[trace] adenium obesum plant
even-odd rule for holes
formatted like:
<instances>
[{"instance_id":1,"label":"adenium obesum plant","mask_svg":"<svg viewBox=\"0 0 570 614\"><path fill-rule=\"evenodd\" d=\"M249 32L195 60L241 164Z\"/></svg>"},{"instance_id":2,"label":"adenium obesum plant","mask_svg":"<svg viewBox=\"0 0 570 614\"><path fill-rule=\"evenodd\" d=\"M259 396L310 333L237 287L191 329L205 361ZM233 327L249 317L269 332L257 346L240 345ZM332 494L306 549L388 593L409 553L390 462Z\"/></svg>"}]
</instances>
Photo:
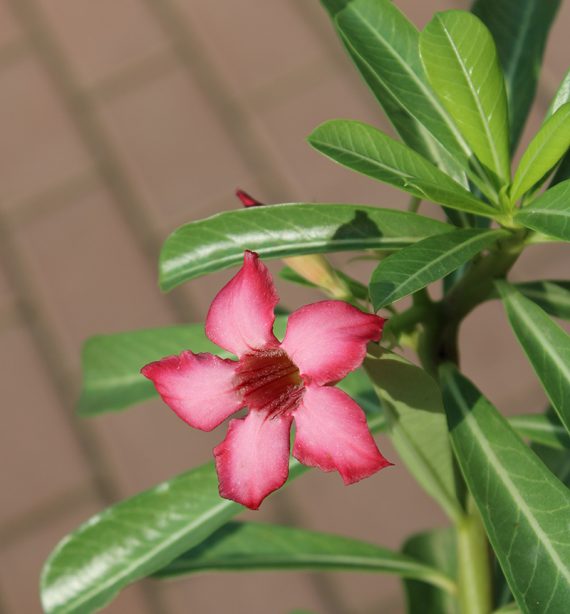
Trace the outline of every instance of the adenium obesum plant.
<instances>
[{"instance_id":1,"label":"adenium obesum plant","mask_svg":"<svg viewBox=\"0 0 570 614\"><path fill-rule=\"evenodd\" d=\"M380 454L368 428L364 412L346 393L332 386L362 364L368 342L380 340L384 319L374 314L367 314L342 301L322 301L300 308L289 316L285 337L280 343L273 333L274 311L279 299L268 270L255 253L246 250L242 269L216 296L207 314L205 330L210 340L239 357L237 361L189 351L151 363L142 369L142 374L153 381L163 400L189 425L208 432L245 405L249 410L247 418L231 420L226 438L214 451L220 484L220 495L256 510L266 496L283 485L288 477L290 430L294 419L296 428L293 455L303 464L327 471L337 470L346 484L354 483L391 464Z\"/></svg>"},{"instance_id":2,"label":"adenium obesum plant","mask_svg":"<svg viewBox=\"0 0 570 614\"><path fill-rule=\"evenodd\" d=\"M292 203L265 205L241 190L236 194L244 206L237 211L228 195L228 211L180 226L165 242L159 263L161 288L166 291L202 275L234 267L242 267L214 299L204 323L93 337L83 352L84 383L78 410L85 416L120 410L158 395L189 425L208 432L232 416L225 439L214 450L215 458L97 514L56 546L42 573L42 603L49 614L85 613L106 606L123 587L142 577L169 578L222 570L336 570L395 574L403 580L407 614L566 614L570 609L570 336L554 319L570 320L570 280L534 279L523 282L511 271L520 255L539 243L570 242L570 72L563 79L537 131L514 164L514 154L533 100L546 39L561 0L475 0L471 11L438 12L421 32L399 11L397 0L321 0L343 45L398 134L397 139L362 121L332 120L316 128L309 137L310 146L338 164L411 195L406 212L386 205ZM380 507L387 480L377 479L379 498L366 501L373 522L366 542L291 526L231 521L236 514L257 508L268 494L298 478L309 466L336 472L349 484L389 466L371 437L381 430L398 453L392 476L407 470L446 515L449 525L409 536L398 550L380 545L393 520ZM546 403L532 414L511 416L512 408L495 407L461 372L460 326L481 304L496 300L502 303L510 326L543 389ZM285 281L311 287L326 299L289 312L287 291L275 316L278 298L264 261L273 258L286 264L278 273ZM326 254L349 250L372 265L369 279L334 266ZM490 361L507 388L520 389L520 373L510 382L491 346L480 359ZM437 220L424 215L423 200L442 206ZM217 595L212 595L211 612L219 611ZM266 505L282 504L277 496ZM249 611L245 602L234 609Z\"/></svg>"}]
</instances>

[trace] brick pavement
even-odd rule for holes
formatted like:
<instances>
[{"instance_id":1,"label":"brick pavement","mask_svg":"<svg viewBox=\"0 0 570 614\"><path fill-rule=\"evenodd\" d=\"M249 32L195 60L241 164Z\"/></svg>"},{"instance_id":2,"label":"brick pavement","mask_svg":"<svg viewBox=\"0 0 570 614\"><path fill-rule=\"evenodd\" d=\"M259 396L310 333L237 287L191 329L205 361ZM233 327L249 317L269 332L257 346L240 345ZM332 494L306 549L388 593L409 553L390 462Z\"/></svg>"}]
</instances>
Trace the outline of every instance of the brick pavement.
<instances>
[{"instance_id":1,"label":"brick pavement","mask_svg":"<svg viewBox=\"0 0 570 614\"><path fill-rule=\"evenodd\" d=\"M319 122L332 117L355 117L389 128L341 50L316 0L262 0L202 2L189 0L0 0L0 343L3 368L0 377L4 406L0 446L4 498L0 518L0 613L19 614L40 611L36 588L41 564L60 537L103 506L204 461L221 434L204 435L185 428L157 402L90 421L80 421L72 414L79 383L79 347L90 334L198 320L228 273L221 273L164 296L156 288L156 259L162 240L176 225L236 205L231 192L238 184L267 200L346 200L404 206L402 194L332 166L307 147L305 137ZM244 612L264 614L302 608L329 613L381 611L389 614L403 611L398 584L394 579L361 575L273 574L205 576L161 586L147 581L128 589L107 612L154 614ZM335 476L311 475L271 498L260 514L248 516L340 532L397 547L406 533L445 521L400 468L352 488L349 498ZM477 312L464 328L467 370L502 403L495 374L477 358L485 351L489 318L501 320L495 305ZM564 33L570 24L570 8L566 2L549 48L535 116L539 118L567 64ZM515 400L529 410L544 399L514 343L506 336L500 360L526 372ZM568 254L544 248L538 259L519 268L520 278L548 270L554 260L562 275ZM466 5L458 0L419 3L408 0L397 2L422 26L433 10ZM298 304L308 293L291 293L289 303Z\"/></svg>"}]
</instances>

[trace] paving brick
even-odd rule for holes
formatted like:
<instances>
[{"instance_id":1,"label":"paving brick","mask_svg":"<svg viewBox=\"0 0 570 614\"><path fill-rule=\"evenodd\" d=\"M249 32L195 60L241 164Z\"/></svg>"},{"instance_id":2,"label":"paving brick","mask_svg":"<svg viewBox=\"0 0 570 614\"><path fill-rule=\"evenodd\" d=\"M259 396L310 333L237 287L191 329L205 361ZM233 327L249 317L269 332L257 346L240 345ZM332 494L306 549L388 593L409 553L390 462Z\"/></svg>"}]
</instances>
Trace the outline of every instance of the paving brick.
<instances>
[{"instance_id":1,"label":"paving brick","mask_svg":"<svg viewBox=\"0 0 570 614\"><path fill-rule=\"evenodd\" d=\"M237 96L248 96L300 69L323 54L323 50L308 24L289 2L278 0L245 0L238 3L228 0L219 0L215 3L175 0L176 6L189 22L193 36L199 39L225 80L232 86Z\"/></svg>"},{"instance_id":2,"label":"paving brick","mask_svg":"<svg viewBox=\"0 0 570 614\"><path fill-rule=\"evenodd\" d=\"M207 101L187 75L179 69L107 103L100 110L123 162L126 173L139 190L145 203L153 215L157 226L169 231L182 219L194 219L203 216L209 203L227 198L228 202L233 201L233 192L237 186L250 184L253 179L222 130Z\"/></svg>"},{"instance_id":3,"label":"paving brick","mask_svg":"<svg viewBox=\"0 0 570 614\"><path fill-rule=\"evenodd\" d=\"M39 64L30 57L2 69L0 73L0 130L2 137L0 148L0 182L2 186L4 207L10 208L23 199L36 195L86 170L91 164L69 118L65 107L55 91L48 77Z\"/></svg>"},{"instance_id":4,"label":"paving brick","mask_svg":"<svg viewBox=\"0 0 570 614\"><path fill-rule=\"evenodd\" d=\"M8 421L0 431L0 466L4 467L2 482L3 504L0 510L0 522L17 519L20 514L30 511L34 506L53 501L59 495L89 479L89 473L73 435L63 416L62 410L30 338L23 328L3 329L0 341L3 356L0 383L5 409L4 418Z\"/></svg>"},{"instance_id":5,"label":"paving brick","mask_svg":"<svg viewBox=\"0 0 570 614\"><path fill-rule=\"evenodd\" d=\"M213 457L212 448L224 438L225 428L221 428L212 433L204 433L191 428L182 421L159 399L141 404L126 411L106 414L90 421L89 428L97 437L104 450L106 460L111 468L114 481L118 486L122 497L131 496L142 490L149 488L182 472L210 461Z\"/></svg>"},{"instance_id":6,"label":"paving brick","mask_svg":"<svg viewBox=\"0 0 570 614\"><path fill-rule=\"evenodd\" d=\"M517 341L510 327L500 301L492 301L479 306L465 321L460 332L460 341L462 370L494 405L503 413L507 415L511 414L542 411L548 402L532 369Z\"/></svg>"},{"instance_id":7,"label":"paving brick","mask_svg":"<svg viewBox=\"0 0 570 614\"><path fill-rule=\"evenodd\" d=\"M547 80L547 88L552 90L553 95L565 74L568 70L568 32L570 28L570 6L568 2L561 2L560 8L549 37L546 47L543 68L544 75Z\"/></svg>"},{"instance_id":8,"label":"paving brick","mask_svg":"<svg viewBox=\"0 0 570 614\"><path fill-rule=\"evenodd\" d=\"M74 203L40 216L18 229L14 236L23 253L33 278L43 310L53 324L62 343L70 364L77 365L81 343L90 335L164 325L172 322L172 315L157 287L156 270L143 255L118 211L112 198L102 186L84 195Z\"/></svg>"},{"instance_id":9,"label":"paving brick","mask_svg":"<svg viewBox=\"0 0 570 614\"><path fill-rule=\"evenodd\" d=\"M17 614L39 612L41 609L38 590L40 571L47 557L59 540L98 510L99 506L95 500L70 510L62 510L61 516L55 521L40 527L33 528L20 540L0 551L0 587L3 603L7 608L6 614ZM103 610L109 614L149 614L140 586L135 585L124 590L117 599Z\"/></svg>"},{"instance_id":10,"label":"paving brick","mask_svg":"<svg viewBox=\"0 0 570 614\"><path fill-rule=\"evenodd\" d=\"M374 125L385 132L393 133L381 110L363 84L351 73L342 73L312 87L308 87L293 98L262 113L257 120L282 169L295 187L294 195L298 200L332 202L355 202L377 204L390 207L403 205L409 199L395 189L336 165L311 148L306 141L307 136L320 124L328 119L349 118L364 121Z\"/></svg>"},{"instance_id":11,"label":"paving brick","mask_svg":"<svg viewBox=\"0 0 570 614\"><path fill-rule=\"evenodd\" d=\"M131 65L136 63L155 53L165 46L166 42L157 24L148 13L140 0L105 0L94 2L87 0L60 0L57 4L47 0L38 0L52 29L83 85L91 86Z\"/></svg>"},{"instance_id":12,"label":"paving brick","mask_svg":"<svg viewBox=\"0 0 570 614\"><path fill-rule=\"evenodd\" d=\"M5 1L6 0L0 0L0 51L6 46L16 41L21 35L21 31Z\"/></svg>"},{"instance_id":13,"label":"paving brick","mask_svg":"<svg viewBox=\"0 0 570 614\"><path fill-rule=\"evenodd\" d=\"M207 614L230 611L235 612L247 612L251 614L285 614L297 610L307 610L316 614L325 612L307 576L303 574L290 572L256 573L225 573L207 574L176 581L163 585L162 591L168 604L172 608L172 612L181 614L190 611L196 614Z\"/></svg>"}]
</instances>

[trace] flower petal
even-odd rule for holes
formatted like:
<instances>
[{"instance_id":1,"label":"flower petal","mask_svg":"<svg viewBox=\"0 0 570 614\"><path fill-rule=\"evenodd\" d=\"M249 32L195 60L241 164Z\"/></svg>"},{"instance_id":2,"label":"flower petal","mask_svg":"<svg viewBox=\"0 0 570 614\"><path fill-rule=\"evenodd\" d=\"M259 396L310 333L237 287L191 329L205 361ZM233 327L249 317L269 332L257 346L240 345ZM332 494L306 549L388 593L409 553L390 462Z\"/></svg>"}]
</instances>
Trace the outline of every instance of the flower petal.
<instances>
[{"instance_id":1,"label":"flower petal","mask_svg":"<svg viewBox=\"0 0 570 614\"><path fill-rule=\"evenodd\" d=\"M286 334L281 346L299 368L302 375L307 383L324 384L338 381L361 364L365 356L367 342L379 340L385 319L373 314L366 314L345 302L330 300L307 305L292 313L288 321Z\"/></svg>"},{"instance_id":2,"label":"flower petal","mask_svg":"<svg viewBox=\"0 0 570 614\"><path fill-rule=\"evenodd\" d=\"M368 429L364 412L351 398L338 388L315 386L308 386L301 405L294 415L296 427L295 441L293 454L301 463L328 471L338 470L345 484L351 484L371 475L384 467L391 465L380 453Z\"/></svg>"},{"instance_id":3,"label":"flower petal","mask_svg":"<svg viewBox=\"0 0 570 614\"><path fill-rule=\"evenodd\" d=\"M289 415L270 415L265 412L251 410L245 419L235 419L230 422L227 436L223 442L214 449L219 480L219 490L222 497L233 500L253 510L257 509L265 497L284 484L288 476L289 458L289 436L292 419Z\"/></svg>"},{"instance_id":4,"label":"flower petal","mask_svg":"<svg viewBox=\"0 0 570 614\"><path fill-rule=\"evenodd\" d=\"M275 346L279 344L273 334L274 309L279 300L267 267L259 260L259 256L254 252L246 251L244 255L244 264L240 270L221 290L213 300L207 316L205 330L208 337L221 347L239 356L249 352L269 346Z\"/></svg>"},{"instance_id":5,"label":"flower petal","mask_svg":"<svg viewBox=\"0 0 570 614\"><path fill-rule=\"evenodd\" d=\"M234 376L237 363L206 353L194 354L188 350L177 356L171 356L147 365L141 370L142 374L153 382L162 399L176 414L194 428L206 431L210 431L243 406L243 402L234 388Z\"/></svg>"}]
</instances>

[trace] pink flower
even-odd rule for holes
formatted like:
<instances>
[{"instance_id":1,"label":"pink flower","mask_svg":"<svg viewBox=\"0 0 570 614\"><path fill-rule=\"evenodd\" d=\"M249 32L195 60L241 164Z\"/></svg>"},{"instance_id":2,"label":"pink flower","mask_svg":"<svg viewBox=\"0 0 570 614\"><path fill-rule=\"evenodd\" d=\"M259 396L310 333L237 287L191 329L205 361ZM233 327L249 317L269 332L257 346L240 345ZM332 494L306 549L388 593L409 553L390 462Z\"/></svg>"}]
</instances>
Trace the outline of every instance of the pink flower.
<instances>
[{"instance_id":1,"label":"pink flower","mask_svg":"<svg viewBox=\"0 0 570 614\"><path fill-rule=\"evenodd\" d=\"M303 464L327 471L337 470L346 484L354 483L391 464L380 453L368 429L364 412L347 394L332 385L361 365L365 355L367 342L380 339L384 320L376 315L367 314L342 301L327 300L304 306L290 315L285 336L281 344L273 334L274 312L278 297L268 270L255 253L246 250L242 268L216 296L207 315L206 334L215 343L238 357L237 361L221 358L207 353L195 354L189 351L148 364L142 370L143 375L152 380L165 403L181 418L194 428L210 431L239 409L246 407L250 410L245 418L231 420L225 440L214 449L220 495L256 510L265 497L284 484L288 476L290 430L294 419L296 432L293 454Z\"/></svg>"}]
</instances>

